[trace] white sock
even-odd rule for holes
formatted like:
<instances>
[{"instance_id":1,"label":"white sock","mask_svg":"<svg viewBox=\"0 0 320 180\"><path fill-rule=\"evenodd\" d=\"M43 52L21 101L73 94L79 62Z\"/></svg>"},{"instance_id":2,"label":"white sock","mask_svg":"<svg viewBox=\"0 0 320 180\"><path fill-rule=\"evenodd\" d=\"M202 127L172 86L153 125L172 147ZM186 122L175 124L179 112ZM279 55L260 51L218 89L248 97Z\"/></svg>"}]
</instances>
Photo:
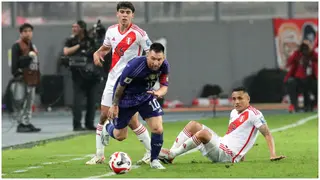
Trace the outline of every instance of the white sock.
<instances>
[{"instance_id":1,"label":"white sock","mask_svg":"<svg viewBox=\"0 0 320 180\"><path fill-rule=\"evenodd\" d=\"M104 145L102 143L102 139L101 139L103 127L103 125L102 125L99 123L98 123L96 131L96 155L100 157L104 156Z\"/></svg>"},{"instance_id":2,"label":"white sock","mask_svg":"<svg viewBox=\"0 0 320 180\"><path fill-rule=\"evenodd\" d=\"M191 137L191 133L186 130L186 128L184 128L179 134L176 139L171 148L172 149L177 148L182 145L185 141Z\"/></svg>"},{"instance_id":3,"label":"white sock","mask_svg":"<svg viewBox=\"0 0 320 180\"><path fill-rule=\"evenodd\" d=\"M181 145L177 148L171 149L170 152L171 152L173 157L179 156L180 155L190 150L196 148L199 144L200 146L201 142L196 136L192 136L192 137L188 139Z\"/></svg>"},{"instance_id":4,"label":"white sock","mask_svg":"<svg viewBox=\"0 0 320 180\"><path fill-rule=\"evenodd\" d=\"M144 146L146 150L147 151L151 152L151 139L148 131L146 127L142 124L139 124L141 125L137 128L133 130L137 136L137 137L139 140Z\"/></svg>"}]
</instances>

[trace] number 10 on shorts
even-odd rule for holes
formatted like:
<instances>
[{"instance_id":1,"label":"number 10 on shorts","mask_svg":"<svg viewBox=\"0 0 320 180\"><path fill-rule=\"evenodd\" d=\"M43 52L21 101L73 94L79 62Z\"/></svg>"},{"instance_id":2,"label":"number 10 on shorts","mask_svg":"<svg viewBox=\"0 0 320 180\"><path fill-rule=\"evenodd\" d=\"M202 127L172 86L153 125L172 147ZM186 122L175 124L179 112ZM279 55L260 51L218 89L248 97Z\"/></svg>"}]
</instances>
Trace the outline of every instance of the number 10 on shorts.
<instances>
[{"instance_id":1,"label":"number 10 on shorts","mask_svg":"<svg viewBox=\"0 0 320 180\"><path fill-rule=\"evenodd\" d=\"M160 107L160 105L158 101L156 100L158 99L154 99L150 101L149 100L149 104L152 108L154 112L155 111L159 109Z\"/></svg>"}]
</instances>

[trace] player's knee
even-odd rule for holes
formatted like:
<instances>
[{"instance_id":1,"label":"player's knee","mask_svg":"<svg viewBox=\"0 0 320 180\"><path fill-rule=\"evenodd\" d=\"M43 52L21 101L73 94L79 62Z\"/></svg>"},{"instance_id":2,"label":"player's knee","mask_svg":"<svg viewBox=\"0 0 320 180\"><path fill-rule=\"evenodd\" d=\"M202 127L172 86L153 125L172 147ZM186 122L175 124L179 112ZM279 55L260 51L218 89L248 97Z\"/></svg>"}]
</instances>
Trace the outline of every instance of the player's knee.
<instances>
[{"instance_id":1,"label":"player's knee","mask_svg":"<svg viewBox=\"0 0 320 180\"><path fill-rule=\"evenodd\" d=\"M115 135L115 139L119 140L117 141L122 141L126 139L127 137L127 135L125 134L120 134L116 136Z\"/></svg>"},{"instance_id":2,"label":"player's knee","mask_svg":"<svg viewBox=\"0 0 320 180\"><path fill-rule=\"evenodd\" d=\"M186 125L185 129L193 135L197 133L198 131L202 130L202 124L196 121L191 121Z\"/></svg>"},{"instance_id":3,"label":"player's knee","mask_svg":"<svg viewBox=\"0 0 320 180\"><path fill-rule=\"evenodd\" d=\"M122 141L126 139L128 137L124 136L121 136L117 138L118 141Z\"/></svg>"},{"instance_id":4,"label":"player's knee","mask_svg":"<svg viewBox=\"0 0 320 180\"><path fill-rule=\"evenodd\" d=\"M208 130L204 129L202 130L201 130L194 135L204 144L208 143L211 139L212 137L212 135Z\"/></svg>"},{"instance_id":5,"label":"player's knee","mask_svg":"<svg viewBox=\"0 0 320 180\"><path fill-rule=\"evenodd\" d=\"M155 134L162 134L163 132L163 127L161 126L157 127L153 127L151 128L151 132Z\"/></svg>"}]
</instances>

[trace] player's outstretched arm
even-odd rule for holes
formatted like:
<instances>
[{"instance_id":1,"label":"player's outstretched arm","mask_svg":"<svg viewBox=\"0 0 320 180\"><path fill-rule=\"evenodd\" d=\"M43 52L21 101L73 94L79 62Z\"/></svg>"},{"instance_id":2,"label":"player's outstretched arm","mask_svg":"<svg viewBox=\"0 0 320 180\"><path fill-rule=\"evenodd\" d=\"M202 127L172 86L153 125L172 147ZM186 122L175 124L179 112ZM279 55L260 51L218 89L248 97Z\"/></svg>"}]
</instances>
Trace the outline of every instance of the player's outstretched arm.
<instances>
[{"instance_id":1,"label":"player's outstretched arm","mask_svg":"<svg viewBox=\"0 0 320 180\"><path fill-rule=\"evenodd\" d=\"M270 131L267 125L268 124L264 124L259 127L259 130L261 133L265 138L268 145L269 150L270 154L270 160L273 161L280 160L286 157L282 155L281 156L277 156L276 154L274 140Z\"/></svg>"},{"instance_id":2,"label":"player's outstretched arm","mask_svg":"<svg viewBox=\"0 0 320 180\"><path fill-rule=\"evenodd\" d=\"M158 90L154 91L155 90L151 91L147 91L147 93L151 94L158 98L161 98L166 95L166 94L168 90L168 86L160 85L160 88Z\"/></svg>"}]
</instances>

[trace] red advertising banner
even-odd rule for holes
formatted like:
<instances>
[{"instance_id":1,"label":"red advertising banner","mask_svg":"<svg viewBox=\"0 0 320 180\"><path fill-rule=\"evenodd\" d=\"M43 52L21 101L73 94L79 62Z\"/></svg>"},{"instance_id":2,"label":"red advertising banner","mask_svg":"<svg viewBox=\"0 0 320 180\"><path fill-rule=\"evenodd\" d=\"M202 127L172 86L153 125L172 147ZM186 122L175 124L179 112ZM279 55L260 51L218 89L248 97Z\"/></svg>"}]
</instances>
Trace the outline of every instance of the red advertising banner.
<instances>
[{"instance_id":1,"label":"red advertising banner","mask_svg":"<svg viewBox=\"0 0 320 180\"><path fill-rule=\"evenodd\" d=\"M318 40L318 18L300 19L285 19L278 18L274 19L273 18L273 22L275 41L276 53L277 57L278 67L284 70L288 57L298 48L300 43L305 39L310 40L313 44L317 52Z\"/></svg>"}]
</instances>

